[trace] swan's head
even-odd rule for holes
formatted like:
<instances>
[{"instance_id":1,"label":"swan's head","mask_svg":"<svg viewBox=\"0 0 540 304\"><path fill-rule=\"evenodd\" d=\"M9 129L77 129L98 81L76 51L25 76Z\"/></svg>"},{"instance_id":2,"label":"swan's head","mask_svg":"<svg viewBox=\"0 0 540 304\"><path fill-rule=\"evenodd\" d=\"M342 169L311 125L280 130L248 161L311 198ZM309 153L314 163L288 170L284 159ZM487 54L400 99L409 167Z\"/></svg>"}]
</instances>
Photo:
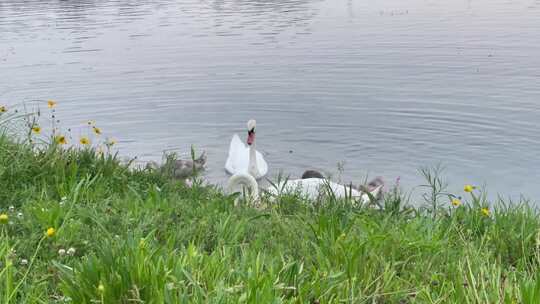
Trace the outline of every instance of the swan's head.
<instances>
[{"instance_id":1,"label":"swan's head","mask_svg":"<svg viewBox=\"0 0 540 304\"><path fill-rule=\"evenodd\" d=\"M255 133L256 121L252 119L250 120L249 120L247 124L248 132L247 144L250 145L252 145L255 140Z\"/></svg>"},{"instance_id":2,"label":"swan's head","mask_svg":"<svg viewBox=\"0 0 540 304\"><path fill-rule=\"evenodd\" d=\"M303 179L314 178L324 179L324 176L319 172L315 170L306 170L303 174L301 178Z\"/></svg>"}]
</instances>

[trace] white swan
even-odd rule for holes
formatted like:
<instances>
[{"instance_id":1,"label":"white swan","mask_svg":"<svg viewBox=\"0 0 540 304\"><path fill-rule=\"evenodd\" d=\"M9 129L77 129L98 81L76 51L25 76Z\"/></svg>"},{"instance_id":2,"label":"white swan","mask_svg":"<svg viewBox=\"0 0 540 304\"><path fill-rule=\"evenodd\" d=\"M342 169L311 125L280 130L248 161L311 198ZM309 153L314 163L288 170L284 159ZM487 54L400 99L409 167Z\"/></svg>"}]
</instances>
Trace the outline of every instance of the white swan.
<instances>
[{"instance_id":1,"label":"white swan","mask_svg":"<svg viewBox=\"0 0 540 304\"><path fill-rule=\"evenodd\" d=\"M377 199L380 197L383 186L382 181L378 178L368 184L376 184L376 188L369 188L369 195L365 192L361 192L350 187L338 184L322 178L303 178L305 179L291 180L284 182L278 183L277 187L270 187L266 190L274 197L284 193L293 194L300 194L310 200L315 200L321 196L331 195L330 190L336 198L341 199L346 198L350 198L362 204L367 204L371 202L370 195ZM245 199L252 203L259 203L259 191L257 182L253 176L247 173L236 173L229 179L226 192L229 194L239 193L243 196L236 198L235 202L236 206L241 199Z\"/></svg>"},{"instance_id":2,"label":"white swan","mask_svg":"<svg viewBox=\"0 0 540 304\"><path fill-rule=\"evenodd\" d=\"M258 202L259 198L259 193L258 186L257 182L253 176L247 173L237 173L230 177L227 187L226 192L229 194L239 193L243 196L238 197L235 201L235 205L237 205L239 201L244 198L248 200L249 202L254 203Z\"/></svg>"},{"instance_id":3,"label":"white swan","mask_svg":"<svg viewBox=\"0 0 540 304\"><path fill-rule=\"evenodd\" d=\"M315 200L322 196L334 196L339 199L350 198L362 204L370 203L370 195L376 198L380 197L383 185L380 185L370 191L369 192L369 196L366 192L361 192L351 187L335 183L326 179L318 178L305 178L303 179L289 180L278 183L275 187L268 188L269 193L275 196L282 194L298 194L310 200Z\"/></svg>"},{"instance_id":4,"label":"white swan","mask_svg":"<svg viewBox=\"0 0 540 304\"><path fill-rule=\"evenodd\" d=\"M249 120L247 124L248 130L247 146L241 141L237 134L234 134L230 144L229 153L225 166L227 172L232 175L239 173L250 173L255 179L259 179L266 175L268 171L268 166L261 153L255 150L255 134L256 120Z\"/></svg>"}]
</instances>

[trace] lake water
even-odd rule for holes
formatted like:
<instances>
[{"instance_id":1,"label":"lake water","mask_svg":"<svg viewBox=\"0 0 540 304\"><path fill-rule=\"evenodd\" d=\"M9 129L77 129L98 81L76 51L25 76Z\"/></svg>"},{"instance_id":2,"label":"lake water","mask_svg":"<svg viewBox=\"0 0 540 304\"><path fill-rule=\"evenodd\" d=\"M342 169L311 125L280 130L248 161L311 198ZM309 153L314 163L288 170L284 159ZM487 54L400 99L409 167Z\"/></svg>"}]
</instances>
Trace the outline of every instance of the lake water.
<instances>
[{"instance_id":1,"label":"lake water","mask_svg":"<svg viewBox=\"0 0 540 304\"><path fill-rule=\"evenodd\" d=\"M159 160L164 150L188 151L191 144L207 151L209 159L206 176L212 182L223 182L226 178L223 168L232 134L238 132L244 139L246 121L250 118L258 119L257 147L265 154L273 176L281 170L296 177L306 168L316 168L336 174L338 162L344 161L343 179L360 181L366 174L383 176L390 183L400 176L403 186L410 187L423 183L417 168L443 163L452 189L460 189L464 183L486 184L491 195L539 197L540 190L540 0L455 0L445 1L423 0L152 0L80 1L1 0L0 8L0 104L12 105L39 99L56 99L63 127L72 127L75 139L88 119L96 120L104 133L119 139L118 149L122 155L137 156L142 160Z\"/></svg>"}]
</instances>

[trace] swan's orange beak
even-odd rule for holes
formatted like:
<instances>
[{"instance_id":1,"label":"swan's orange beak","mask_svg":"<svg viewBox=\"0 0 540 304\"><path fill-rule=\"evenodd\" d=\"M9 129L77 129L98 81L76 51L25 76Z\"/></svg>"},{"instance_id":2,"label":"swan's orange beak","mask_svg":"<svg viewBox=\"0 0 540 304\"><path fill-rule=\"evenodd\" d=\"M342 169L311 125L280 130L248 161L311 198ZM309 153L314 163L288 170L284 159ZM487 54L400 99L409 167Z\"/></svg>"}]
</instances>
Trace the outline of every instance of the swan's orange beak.
<instances>
[{"instance_id":1,"label":"swan's orange beak","mask_svg":"<svg viewBox=\"0 0 540 304\"><path fill-rule=\"evenodd\" d=\"M255 132L254 130L250 130L249 132L248 130L248 134L247 143L248 145L252 145L255 139Z\"/></svg>"}]
</instances>

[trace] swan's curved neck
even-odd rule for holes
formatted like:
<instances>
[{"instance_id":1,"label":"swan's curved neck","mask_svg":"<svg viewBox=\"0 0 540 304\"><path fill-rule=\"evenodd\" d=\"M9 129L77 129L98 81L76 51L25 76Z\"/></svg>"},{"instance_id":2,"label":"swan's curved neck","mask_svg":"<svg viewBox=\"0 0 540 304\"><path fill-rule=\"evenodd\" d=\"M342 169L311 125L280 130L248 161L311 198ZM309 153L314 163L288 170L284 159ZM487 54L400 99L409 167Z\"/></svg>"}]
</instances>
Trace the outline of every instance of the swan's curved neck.
<instances>
[{"instance_id":1,"label":"swan's curved neck","mask_svg":"<svg viewBox=\"0 0 540 304\"><path fill-rule=\"evenodd\" d=\"M251 201L255 201L258 199L259 193L257 181L255 179L251 174L242 173L239 173L232 175L228 182L227 189L227 193L231 194L236 193L240 193L245 194Z\"/></svg>"},{"instance_id":2,"label":"swan's curved neck","mask_svg":"<svg viewBox=\"0 0 540 304\"><path fill-rule=\"evenodd\" d=\"M253 141L253 142L249 147L249 158L248 171L253 177L257 178L260 176L260 172L258 168L257 161L256 150L255 145L255 141Z\"/></svg>"}]
</instances>

